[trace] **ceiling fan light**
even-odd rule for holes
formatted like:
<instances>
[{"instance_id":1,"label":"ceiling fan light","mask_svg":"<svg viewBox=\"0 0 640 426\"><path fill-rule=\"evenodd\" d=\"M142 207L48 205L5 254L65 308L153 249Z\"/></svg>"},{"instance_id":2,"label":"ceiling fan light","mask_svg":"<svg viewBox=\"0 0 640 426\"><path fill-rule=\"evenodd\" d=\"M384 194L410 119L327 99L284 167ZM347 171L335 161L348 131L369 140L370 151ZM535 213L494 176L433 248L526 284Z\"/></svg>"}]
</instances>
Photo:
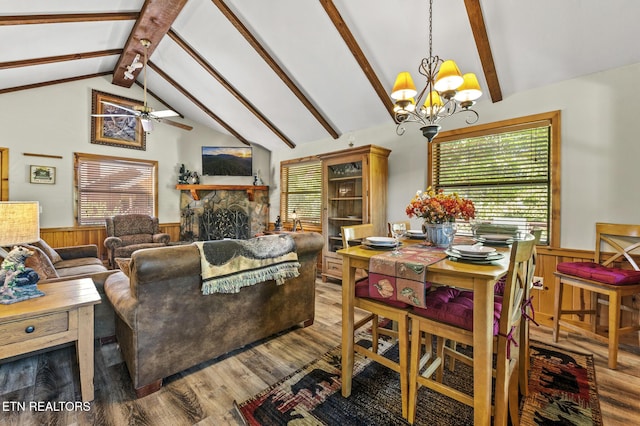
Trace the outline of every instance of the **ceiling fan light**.
<instances>
[{"instance_id":1,"label":"ceiling fan light","mask_svg":"<svg viewBox=\"0 0 640 426\"><path fill-rule=\"evenodd\" d=\"M455 100L459 102L472 102L476 100L481 97L482 93L476 75L473 73L468 73L463 75L464 82L458 89L458 91L454 97Z\"/></svg>"},{"instance_id":2,"label":"ceiling fan light","mask_svg":"<svg viewBox=\"0 0 640 426\"><path fill-rule=\"evenodd\" d=\"M148 133L149 132L153 131L154 127L152 120L145 118L141 118L141 123L144 131Z\"/></svg>"},{"instance_id":3,"label":"ceiling fan light","mask_svg":"<svg viewBox=\"0 0 640 426\"><path fill-rule=\"evenodd\" d=\"M124 75L125 79L132 80L134 79L134 75L132 74L131 70L128 70L124 72Z\"/></svg>"},{"instance_id":4,"label":"ceiling fan light","mask_svg":"<svg viewBox=\"0 0 640 426\"><path fill-rule=\"evenodd\" d=\"M439 69L434 85L435 90L439 92L455 91L464 81L461 73L456 63L452 60L447 60L442 63Z\"/></svg>"},{"instance_id":5,"label":"ceiling fan light","mask_svg":"<svg viewBox=\"0 0 640 426\"><path fill-rule=\"evenodd\" d=\"M395 83L392 90L391 97L397 100L407 100L414 97L417 93L415 85L409 72L400 72L396 78Z\"/></svg>"}]
</instances>

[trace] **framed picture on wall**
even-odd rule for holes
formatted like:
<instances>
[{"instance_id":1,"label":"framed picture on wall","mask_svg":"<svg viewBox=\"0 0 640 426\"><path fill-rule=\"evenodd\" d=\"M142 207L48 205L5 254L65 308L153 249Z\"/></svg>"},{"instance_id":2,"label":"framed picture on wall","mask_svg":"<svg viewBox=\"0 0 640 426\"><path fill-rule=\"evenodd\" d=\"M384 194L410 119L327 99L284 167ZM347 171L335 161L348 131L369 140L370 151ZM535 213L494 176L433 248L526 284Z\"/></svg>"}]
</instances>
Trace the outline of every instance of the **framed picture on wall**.
<instances>
[{"instance_id":1,"label":"framed picture on wall","mask_svg":"<svg viewBox=\"0 0 640 426\"><path fill-rule=\"evenodd\" d=\"M30 183L39 184L55 184L56 174L56 167L45 166L31 165L30 168Z\"/></svg>"},{"instance_id":2,"label":"framed picture on wall","mask_svg":"<svg viewBox=\"0 0 640 426\"><path fill-rule=\"evenodd\" d=\"M143 106L142 102L102 92L92 89L91 143L119 147L142 150L146 150L146 136L141 123L130 111ZM96 117L92 115L107 115L114 115L106 117L101 116Z\"/></svg>"}]
</instances>

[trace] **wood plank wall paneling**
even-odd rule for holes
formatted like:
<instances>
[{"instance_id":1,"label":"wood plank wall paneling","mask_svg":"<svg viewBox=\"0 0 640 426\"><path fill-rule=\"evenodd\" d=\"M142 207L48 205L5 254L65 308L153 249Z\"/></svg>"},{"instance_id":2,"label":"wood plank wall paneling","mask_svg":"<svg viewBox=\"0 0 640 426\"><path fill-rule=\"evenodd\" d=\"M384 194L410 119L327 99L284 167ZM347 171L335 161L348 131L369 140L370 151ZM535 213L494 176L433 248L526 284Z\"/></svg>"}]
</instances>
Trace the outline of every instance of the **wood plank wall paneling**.
<instances>
[{"instance_id":1,"label":"wood plank wall paneling","mask_svg":"<svg viewBox=\"0 0 640 426\"><path fill-rule=\"evenodd\" d=\"M52 248L75 246L79 245L94 244L98 247L99 256L104 262L107 259L106 250L102 244L106 236L105 226L85 227L55 228L42 228L40 231L41 238L49 244ZM180 223L166 223L160 225L161 232L170 234L170 241L179 241L180 233Z\"/></svg>"}]
</instances>

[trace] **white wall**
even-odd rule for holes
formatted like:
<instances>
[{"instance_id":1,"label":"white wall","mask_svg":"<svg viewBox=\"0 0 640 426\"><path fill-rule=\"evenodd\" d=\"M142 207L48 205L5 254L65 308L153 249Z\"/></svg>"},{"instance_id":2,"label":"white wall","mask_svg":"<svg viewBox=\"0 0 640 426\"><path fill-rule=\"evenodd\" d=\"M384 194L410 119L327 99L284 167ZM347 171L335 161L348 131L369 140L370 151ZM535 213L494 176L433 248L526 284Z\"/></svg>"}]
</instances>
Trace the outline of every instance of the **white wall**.
<instances>
[{"instance_id":1,"label":"white wall","mask_svg":"<svg viewBox=\"0 0 640 426\"><path fill-rule=\"evenodd\" d=\"M164 124L156 124L155 129L146 139L146 151L90 144L92 89L134 99L143 99L143 90L136 85L129 89L111 84L111 76L90 79L3 94L0 97L0 147L9 147L9 200L38 200L42 207L41 228L74 226L73 181L73 153L77 152L158 161L159 219L161 223L179 222L179 192L175 188L181 162L190 170L201 173L201 146L245 146L233 137L210 129L187 120L175 119L195 128L190 132ZM29 183L29 165L56 166L56 181L54 185ZM254 170L260 169L265 184L269 184L268 170L270 162L270 152L254 145ZM205 176L200 178L202 184L252 184L253 177ZM22 153L36 153L62 156L62 159L26 156ZM165 109L164 105L150 97L149 105L157 109Z\"/></svg>"},{"instance_id":2,"label":"white wall","mask_svg":"<svg viewBox=\"0 0 640 426\"><path fill-rule=\"evenodd\" d=\"M640 97L640 87L636 83L640 70L640 63L559 83L510 96L495 104L490 102L488 94L475 106L480 115L479 124L556 110L561 110L561 247L593 250L595 235L595 222L640 223L640 194L637 189L639 180L637 172L640 155L640 120L635 103ZM405 206L418 189L424 189L426 182L427 145L417 125L407 125L406 135L400 137L395 134L395 125L391 122L375 128L347 133L335 141L329 137L310 144L299 145L295 150L283 149L272 153L272 173L271 220L279 213L279 161L348 148L348 142L351 137L356 146L373 144L392 149L389 161L388 221L406 220ZM442 121L444 131L466 126L461 115ZM420 223L414 218L414 226Z\"/></svg>"}]
</instances>

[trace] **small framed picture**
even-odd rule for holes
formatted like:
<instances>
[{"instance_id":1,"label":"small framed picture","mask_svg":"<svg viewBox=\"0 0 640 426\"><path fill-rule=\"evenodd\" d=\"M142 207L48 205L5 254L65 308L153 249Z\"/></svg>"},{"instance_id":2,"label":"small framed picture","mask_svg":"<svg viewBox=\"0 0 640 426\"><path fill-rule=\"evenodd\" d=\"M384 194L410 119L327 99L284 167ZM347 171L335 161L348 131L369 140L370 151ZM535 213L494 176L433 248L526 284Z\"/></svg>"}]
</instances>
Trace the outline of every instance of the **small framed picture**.
<instances>
[{"instance_id":1,"label":"small framed picture","mask_svg":"<svg viewBox=\"0 0 640 426\"><path fill-rule=\"evenodd\" d=\"M30 183L41 184L55 184L56 174L56 168L54 167L46 166L30 165Z\"/></svg>"}]
</instances>

